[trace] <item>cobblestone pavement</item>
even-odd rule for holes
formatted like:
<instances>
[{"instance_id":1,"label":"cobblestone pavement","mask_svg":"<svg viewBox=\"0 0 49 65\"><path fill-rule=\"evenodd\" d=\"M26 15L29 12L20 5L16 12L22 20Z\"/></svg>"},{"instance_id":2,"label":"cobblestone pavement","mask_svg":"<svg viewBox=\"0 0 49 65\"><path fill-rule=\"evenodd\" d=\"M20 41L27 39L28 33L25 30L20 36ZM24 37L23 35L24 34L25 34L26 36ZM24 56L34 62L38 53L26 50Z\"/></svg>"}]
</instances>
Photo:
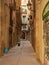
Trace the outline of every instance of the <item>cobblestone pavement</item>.
<instances>
[{"instance_id":1,"label":"cobblestone pavement","mask_svg":"<svg viewBox=\"0 0 49 65\"><path fill-rule=\"evenodd\" d=\"M30 43L29 42L29 41L22 40L24 41L22 41L21 39L21 45L19 46L17 45L11 49L8 53L9 54L6 54L2 57L0 59L0 65L41 65L38 61L32 47Z\"/></svg>"}]
</instances>

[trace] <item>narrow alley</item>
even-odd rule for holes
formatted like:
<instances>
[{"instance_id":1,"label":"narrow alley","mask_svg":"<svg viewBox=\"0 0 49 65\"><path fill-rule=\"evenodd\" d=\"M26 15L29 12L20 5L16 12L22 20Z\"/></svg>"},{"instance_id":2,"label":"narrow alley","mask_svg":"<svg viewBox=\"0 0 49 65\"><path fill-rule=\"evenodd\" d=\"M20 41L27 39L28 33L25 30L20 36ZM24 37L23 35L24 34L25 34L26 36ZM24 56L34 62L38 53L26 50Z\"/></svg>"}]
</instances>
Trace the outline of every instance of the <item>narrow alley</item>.
<instances>
[{"instance_id":1,"label":"narrow alley","mask_svg":"<svg viewBox=\"0 0 49 65\"><path fill-rule=\"evenodd\" d=\"M49 0L0 0L0 65L49 65Z\"/></svg>"},{"instance_id":2,"label":"narrow alley","mask_svg":"<svg viewBox=\"0 0 49 65\"><path fill-rule=\"evenodd\" d=\"M37 61L36 54L35 55L34 51L29 41L23 40L21 40L20 45L19 47L18 45L12 48L8 53L9 54L6 54L2 57L0 59L0 65L4 65L2 64L7 65L42 65Z\"/></svg>"}]
</instances>

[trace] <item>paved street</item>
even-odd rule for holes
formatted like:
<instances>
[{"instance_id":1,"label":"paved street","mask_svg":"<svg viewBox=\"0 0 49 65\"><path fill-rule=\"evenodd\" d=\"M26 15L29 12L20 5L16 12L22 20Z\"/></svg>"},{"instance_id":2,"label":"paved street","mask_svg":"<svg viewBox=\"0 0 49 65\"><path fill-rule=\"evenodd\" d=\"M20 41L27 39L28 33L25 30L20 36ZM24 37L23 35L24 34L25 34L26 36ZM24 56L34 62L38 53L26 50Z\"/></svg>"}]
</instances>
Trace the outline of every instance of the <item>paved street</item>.
<instances>
[{"instance_id":1,"label":"paved street","mask_svg":"<svg viewBox=\"0 0 49 65\"><path fill-rule=\"evenodd\" d=\"M30 41L27 41L23 40L22 42L21 40L21 45L19 47L18 45L11 49L8 53L9 54L6 54L2 57L0 59L0 65L41 65L37 59L36 60L36 56L30 43L28 42Z\"/></svg>"}]
</instances>

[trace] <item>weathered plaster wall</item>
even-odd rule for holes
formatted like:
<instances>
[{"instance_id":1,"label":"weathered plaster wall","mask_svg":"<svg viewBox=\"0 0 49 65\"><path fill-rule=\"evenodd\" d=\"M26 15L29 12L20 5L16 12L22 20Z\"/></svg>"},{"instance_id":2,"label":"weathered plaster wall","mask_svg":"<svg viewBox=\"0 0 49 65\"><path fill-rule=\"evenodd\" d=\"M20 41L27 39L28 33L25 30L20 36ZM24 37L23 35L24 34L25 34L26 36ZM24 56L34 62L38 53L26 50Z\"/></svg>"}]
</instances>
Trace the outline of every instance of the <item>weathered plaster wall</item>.
<instances>
[{"instance_id":1,"label":"weathered plaster wall","mask_svg":"<svg viewBox=\"0 0 49 65\"><path fill-rule=\"evenodd\" d=\"M29 20L30 22L29 21L30 27L30 41L35 51L35 23L34 19L35 21L34 11L34 7L35 1L30 0L32 4L31 10L30 11L30 15L28 15L33 17Z\"/></svg>"},{"instance_id":2,"label":"weathered plaster wall","mask_svg":"<svg viewBox=\"0 0 49 65\"><path fill-rule=\"evenodd\" d=\"M4 1L2 1L4 0L0 1L0 9L1 7L0 12L0 56L3 55L4 43L5 35L4 35L5 29L3 32L2 28L3 29L2 25L4 26L4 28L6 28L5 27L4 24L3 24L1 24L5 22L4 15Z\"/></svg>"},{"instance_id":3,"label":"weathered plaster wall","mask_svg":"<svg viewBox=\"0 0 49 65\"><path fill-rule=\"evenodd\" d=\"M5 29L1 29L4 31L5 30L4 34L5 36L5 40L4 38L5 44L5 48L9 48L9 29L10 17L10 9L8 5L7 5L8 6L4 5L4 11L5 23L4 24L5 26L1 26L4 28L5 27ZM8 2L6 3L8 4Z\"/></svg>"},{"instance_id":4,"label":"weathered plaster wall","mask_svg":"<svg viewBox=\"0 0 49 65\"><path fill-rule=\"evenodd\" d=\"M9 31L10 25L10 9L9 4L11 0L10 1L8 0L4 1L6 0L0 0L0 56L4 54L3 51L4 53L4 48L8 48L7 49L12 46L9 45L13 44L11 45L13 46L16 45L17 41L17 36L16 23L17 23L16 20L16 16L14 16L13 14L13 18L15 18L13 22L13 27L11 29L13 29L12 33L13 32L11 35L12 35L12 40L13 40L12 43L8 43L10 42L8 41L12 42L11 41L10 39L9 41L10 35ZM14 4L10 4L13 5L15 8L15 5ZM16 15L16 13L14 14ZM13 1L14 3L14 0ZM5 5L5 3L6 3L6 4Z\"/></svg>"},{"instance_id":5,"label":"weathered plaster wall","mask_svg":"<svg viewBox=\"0 0 49 65\"><path fill-rule=\"evenodd\" d=\"M1 20L0 22L0 39L1 37ZM0 4L0 21L1 19L1 3ZM1 49L1 38L0 40L0 49ZM0 54L1 54L1 50L0 50ZM0 1L1 2L1 0Z\"/></svg>"},{"instance_id":6,"label":"weathered plaster wall","mask_svg":"<svg viewBox=\"0 0 49 65\"><path fill-rule=\"evenodd\" d=\"M18 36L17 37L19 41L21 34L20 36L21 30L21 23L22 25L21 16L21 9L20 11L21 4L21 0L16 0L16 9L17 21L17 34Z\"/></svg>"},{"instance_id":7,"label":"weathered plaster wall","mask_svg":"<svg viewBox=\"0 0 49 65\"><path fill-rule=\"evenodd\" d=\"M40 1L36 0L36 20L35 18L36 22L36 47L35 45L36 49L37 58L40 59L41 62L44 63L44 48L43 35L43 24L42 15L43 9L48 0L41 0L43 1L39 0Z\"/></svg>"}]
</instances>

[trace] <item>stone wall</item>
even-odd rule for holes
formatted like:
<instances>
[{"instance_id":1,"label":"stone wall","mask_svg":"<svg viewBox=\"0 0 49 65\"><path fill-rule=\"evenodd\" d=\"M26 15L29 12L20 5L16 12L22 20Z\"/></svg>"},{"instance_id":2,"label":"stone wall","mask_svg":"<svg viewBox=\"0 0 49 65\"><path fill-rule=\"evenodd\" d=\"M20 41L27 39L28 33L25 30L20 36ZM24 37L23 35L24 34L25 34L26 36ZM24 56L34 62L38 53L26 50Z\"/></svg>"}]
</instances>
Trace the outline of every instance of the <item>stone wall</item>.
<instances>
[{"instance_id":1,"label":"stone wall","mask_svg":"<svg viewBox=\"0 0 49 65\"><path fill-rule=\"evenodd\" d=\"M35 51L35 20L34 22L35 16L34 17L35 14L34 9L35 11L34 7L35 1L33 1L31 0L32 6L30 12L30 18L31 16L30 23L30 41Z\"/></svg>"},{"instance_id":2,"label":"stone wall","mask_svg":"<svg viewBox=\"0 0 49 65\"><path fill-rule=\"evenodd\" d=\"M1 45L1 40L2 42L1 37L1 0L0 1L0 57L2 55L1 50L2 52Z\"/></svg>"},{"instance_id":3,"label":"stone wall","mask_svg":"<svg viewBox=\"0 0 49 65\"><path fill-rule=\"evenodd\" d=\"M10 20L9 12L9 8L6 4L5 6L5 1L1 0L0 4L1 2L1 10L0 8L1 12L1 16L0 18L1 20L0 21L1 25L0 23L1 28L0 26L1 30L0 28L1 32L0 30L1 34L0 40L1 44L0 42L1 47L0 51L1 49L1 53L0 54L3 55L4 54L4 50L5 48L9 48L9 18Z\"/></svg>"},{"instance_id":4,"label":"stone wall","mask_svg":"<svg viewBox=\"0 0 49 65\"><path fill-rule=\"evenodd\" d=\"M45 55L44 57L45 53L45 46L43 38L43 33L44 35L43 30L43 24L42 15L44 7L48 1L49 0L41 0L43 1L39 0L36 0L36 19L35 17L36 25L36 30L35 28L36 32L36 46L35 44L36 50L37 58L41 60L39 61L41 61L43 65L45 59Z\"/></svg>"},{"instance_id":5,"label":"stone wall","mask_svg":"<svg viewBox=\"0 0 49 65\"><path fill-rule=\"evenodd\" d=\"M22 23L21 18L21 10L20 9L21 5L21 1L20 0L16 0L16 7L17 19L17 31L18 29L17 34L18 36L17 37L19 41L21 34L21 27Z\"/></svg>"},{"instance_id":6,"label":"stone wall","mask_svg":"<svg viewBox=\"0 0 49 65\"><path fill-rule=\"evenodd\" d=\"M17 31L17 19L16 10L13 10L13 16L12 14L13 18L13 27L12 38L12 46L15 46L17 43L17 39L18 41L17 36L18 36L17 33L18 29Z\"/></svg>"},{"instance_id":7,"label":"stone wall","mask_svg":"<svg viewBox=\"0 0 49 65\"><path fill-rule=\"evenodd\" d=\"M30 14L32 16L32 19L30 19L30 40L32 45L34 48L36 53L37 59L40 60L41 63L43 64L48 61L45 61L45 58L47 60L47 58L46 57L49 56L48 54L45 54L45 53L49 52L49 51L45 51L49 49L47 47L48 45L47 44L49 44L48 40L49 40L49 36L46 36L46 34L45 34L45 30L49 30L48 25L47 25L47 29L46 29L46 26L44 27L45 24L44 24L45 21L49 20L49 17L48 17L49 16L49 3L48 6L47 6L47 2L49 2L48 0L35 0L35 2L34 1L32 1L32 7L34 11L30 11ZM46 6L48 7L46 8ZM47 9L45 10L45 8ZM44 10L46 11L44 12ZM47 13L48 10L48 13ZM47 14L45 15L45 14ZM34 15L36 15L34 16ZM45 50L45 49L47 49ZM33 3L34 2L34 3ZM43 12L44 12L44 13ZM47 38L47 39L46 39ZM46 41L47 41L47 42ZM46 45L47 45L47 46ZM46 56L45 55L46 55Z\"/></svg>"},{"instance_id":8,"label":"stone wall","mask_svg":"<svg viewBox=\"0 0 49 65\"><path fill-rule=\"evenodd\" d=\"M4 49L8 49L16 45L17 41L17 29L16 28L17 24L15 23L17 23L16 16L16 3L15 5L14 0L12 0L12 4L10 4L11 0L5 0L7 1L3 0L0 0L0 15L1 13L0 18L0 56L4 54ZM12 14L13 18L11 17L10 19L10 17ZM12 13L11 14L10 16L10 10ZM11 7L12 11L10 9ZM13 13L14 11L14 15ZM13 20L13 24L12 22ZM12 35L11 33L12 31ZM11 22L11 20L12 20L12 21Z\"/></svg>"}]
</instances>

